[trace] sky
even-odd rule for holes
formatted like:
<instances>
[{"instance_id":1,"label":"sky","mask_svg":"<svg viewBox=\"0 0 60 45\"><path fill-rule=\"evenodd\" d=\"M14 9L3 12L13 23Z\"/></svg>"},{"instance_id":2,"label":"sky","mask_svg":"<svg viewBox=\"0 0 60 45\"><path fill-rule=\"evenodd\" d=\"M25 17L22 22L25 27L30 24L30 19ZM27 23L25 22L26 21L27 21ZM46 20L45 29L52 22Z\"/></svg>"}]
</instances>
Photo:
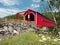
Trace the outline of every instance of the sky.
<instances>
[{"instance_id":1,"label":"sky","mask_svg":"<svg viewBox=\"0 0 60 45\"><path fill-rule=\"evenodd\" d=\"M43 2L40 1L42 0L0 0L0 18L10 15L15 14L18 12L20 12L30 9L34 10L38 12L40 12L44 10L45 9L39 7L43 7L48 5L47 0L46 0Z\"/></svg>"}]
</instances>

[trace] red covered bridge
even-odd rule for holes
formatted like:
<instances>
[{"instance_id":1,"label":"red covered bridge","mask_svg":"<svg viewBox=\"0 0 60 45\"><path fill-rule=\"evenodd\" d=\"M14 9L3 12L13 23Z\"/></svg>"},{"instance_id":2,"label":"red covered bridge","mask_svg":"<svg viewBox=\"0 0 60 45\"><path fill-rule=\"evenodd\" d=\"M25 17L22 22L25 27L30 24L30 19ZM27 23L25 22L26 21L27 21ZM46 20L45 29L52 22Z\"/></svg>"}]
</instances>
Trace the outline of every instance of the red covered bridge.
<instances>
[{"instance_id":1,"label":"red covered bridge","mask_svg":"<svg viewBox=\"0 0 60 45\"><path fill-rule=\"evenodd\" d=\"M35 21L33 22L37 25L35 26L41 27L39 26L44 26L49 27L56 26L56 25L53 20L51 20L43 15L37 12L30 9L28 9L28 10L24 12L24 21ZM17 13L16 15L16 19L18 19L18 15L21 13Z\"/></svg>"}]
</instances>

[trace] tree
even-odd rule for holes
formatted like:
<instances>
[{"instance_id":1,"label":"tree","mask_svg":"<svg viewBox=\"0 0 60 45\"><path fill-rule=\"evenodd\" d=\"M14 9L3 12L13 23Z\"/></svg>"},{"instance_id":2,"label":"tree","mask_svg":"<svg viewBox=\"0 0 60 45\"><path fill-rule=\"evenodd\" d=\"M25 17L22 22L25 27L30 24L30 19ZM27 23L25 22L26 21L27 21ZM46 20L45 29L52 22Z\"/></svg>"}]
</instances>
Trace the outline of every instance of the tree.
<instances>
[{"instance_id":1,"label":"tree","mask_svg":"<svg viewBox=\"0 0 60 45\"><path fill-rule=\"evenodd\" d=\"M49 0L47 1L51 4L50 5L57 8L60 13L60 0Z\"/></svg>"},{"instance_id":2,"label":"tree","mask_svg":"<svg viewBox=\"0 0 60 45\"><path fill-rule=\"evenodd\" d=\"M60 0L47 0L48 4L49 7L53 18L56 24L57 24L57 23L53 10L54 6L55 8L60 9ZM56 25L55 30L58 35L57 27ZM43 1L45 0L41 0ZM53 8L52 9L52 7L53 7ZM60 11L60 10L59 10L59 11Z\"/></svg>"},{"instance_id":3,"label":"tree","mask_svg":"<svg viewBox=\"0 0 60 45\"><path fill-rule=\"evenodd\" d=\"M51 5L54 6L55 3L53 1L49 0L48 1L48 5L52 13L53 18L56 24L57 24L57 23L54 13L53 15L53 11Z\"/></svg>"}]
</instances>

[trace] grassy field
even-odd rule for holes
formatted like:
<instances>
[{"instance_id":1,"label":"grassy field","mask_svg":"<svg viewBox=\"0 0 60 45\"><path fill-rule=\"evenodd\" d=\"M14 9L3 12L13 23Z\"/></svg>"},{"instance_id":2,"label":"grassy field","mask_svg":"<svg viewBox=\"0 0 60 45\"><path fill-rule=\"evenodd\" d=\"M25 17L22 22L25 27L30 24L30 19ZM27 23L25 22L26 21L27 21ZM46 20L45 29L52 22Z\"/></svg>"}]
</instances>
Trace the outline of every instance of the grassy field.
<instances>
[{"instance_id":1,"label":"grassy field","mask_svg":"<svg viewBox=\"0 0 60 45\"><path fill-rule=\"evenodd\" d=\"M39 35L33 32L26 32L19 35L15 36L12 37L12 38L2 41L0 41L0 45L60 45L60 39L54 37L54 36L46 34L45 35L41 34L39 34Z\"/></svg>"}]
</instances>

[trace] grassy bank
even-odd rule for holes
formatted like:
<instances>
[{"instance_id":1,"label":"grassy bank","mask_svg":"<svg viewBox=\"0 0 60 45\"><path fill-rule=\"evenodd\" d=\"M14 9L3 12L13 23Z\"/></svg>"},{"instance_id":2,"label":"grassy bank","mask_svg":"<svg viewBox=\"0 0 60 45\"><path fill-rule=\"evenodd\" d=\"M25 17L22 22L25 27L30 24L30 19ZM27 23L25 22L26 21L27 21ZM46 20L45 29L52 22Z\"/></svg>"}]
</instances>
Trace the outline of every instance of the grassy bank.
<instances>
[{"instance_id":1,"label":"grassy bank","mask_svg":"<svg viewBox=\"0 0 60 45\"><path fill-rule=\"evenodd\" d=\"M32 32L27 32L23 33L21 35L15 36L14 36L11 38L0 42L0 45L60 45L60 39L58 39L50 35L45 35L41 34L37 35L36 33Z\"/></svg>"}]
</instances>

